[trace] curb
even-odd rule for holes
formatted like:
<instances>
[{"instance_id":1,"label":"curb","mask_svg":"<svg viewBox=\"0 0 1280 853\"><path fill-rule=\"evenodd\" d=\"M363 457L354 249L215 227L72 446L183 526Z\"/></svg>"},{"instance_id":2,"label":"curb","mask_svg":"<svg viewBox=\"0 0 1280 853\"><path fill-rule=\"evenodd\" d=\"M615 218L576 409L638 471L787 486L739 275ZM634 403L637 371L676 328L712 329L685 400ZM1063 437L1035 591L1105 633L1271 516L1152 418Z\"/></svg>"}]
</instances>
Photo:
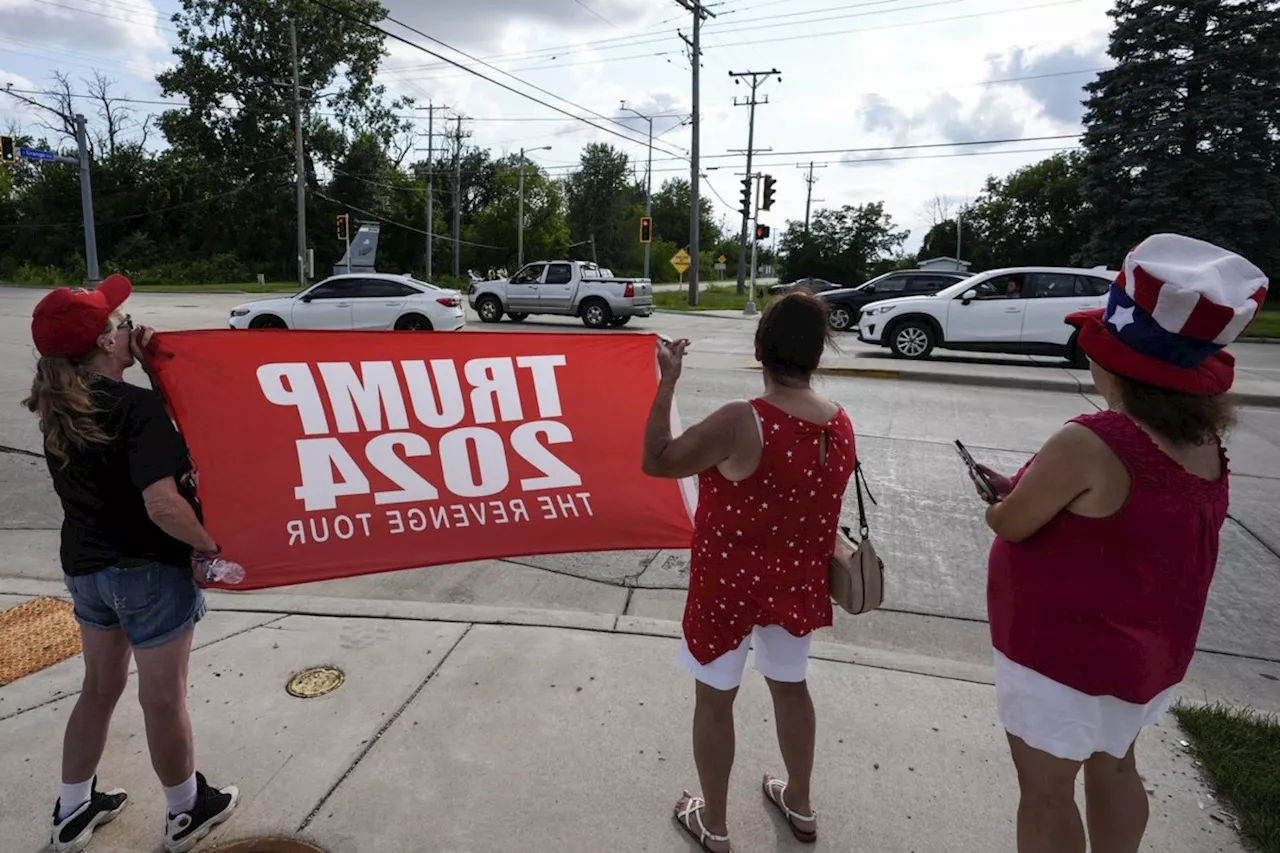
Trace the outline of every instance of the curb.
<instances>
[{"instance_id":1,"label":"curb","mask_svg":"<svg viewBox=\"0 0 1280 853\"><path fill-rule=\"evenodd\" d=\"M709 313L712 311L719 311L725 309L691 309L687 310L660 308L655 308L653 313L677 316L694 317L701 317L720 320L738 322L755 319L758 320L759 314L752 317L745 315L738 317L732 317Z\"/></svg>"},{"instance_id":2,"label":"curb","mask_svg":"<svg viewBox=\"0 0 1280 853\"><path fill-rule=\"evenodd\" d=\"M852 378L866 378L986 387L991 387L1082 394L1098 394L1097 389L1091 381L1042 379L1024 377L981 374L958 374L924 371L905 371L881 368L820 367L815 373L819 375ZM1246 392L1233 392L1232 396L1238 406L1280 409L1280 394L1273 394ZM744 369L757 371L761 369L758 364L744 365Z\"/></svg>"},{"instance_id":3,"label":"curb","mask_svg":"<svg viewBox=\"0 0 1280 853\"><path fill-rule=\"evenodd\" d=\"M680 622L627 615L444 603L373 599L359 599L272 593L237 593L206 591L210 612L239 612L338 618L384 619L569 630L678 641L681 635ZM827 641L815 641L810 656L816 660L892 671L983 685L994 685L994 667ZM0 594L34 597L47 596L68 599L64 583L17 578L0 578Z\"/></svg>"}]
</instances>

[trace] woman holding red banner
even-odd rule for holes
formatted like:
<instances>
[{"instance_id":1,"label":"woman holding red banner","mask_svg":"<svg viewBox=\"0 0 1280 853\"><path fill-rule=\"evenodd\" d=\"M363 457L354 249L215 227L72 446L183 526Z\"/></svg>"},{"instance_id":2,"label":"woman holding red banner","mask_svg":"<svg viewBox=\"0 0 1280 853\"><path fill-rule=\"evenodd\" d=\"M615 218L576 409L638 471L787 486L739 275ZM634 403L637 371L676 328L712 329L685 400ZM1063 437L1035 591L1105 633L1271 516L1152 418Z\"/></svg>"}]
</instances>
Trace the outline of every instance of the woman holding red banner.
<instances>
[{"instance_id":1,"label":"woman holding red banner","mask_svg":"<svg viewBox=\"0 0 1280 853\"><path fill-rule=\"evenodd\" d=\"M1226 394L1234 381L1234 360L1224 349L1252 320L1266 296L1267 279L1259 269L1238 255L1199 240L1164 233L1147 239L1130 253L1111 291L1108 308L1070 315L1108 410L1076 418L1052 436L1027 466L1011 479L983 469L1000 498L987 509L986 520L997 536L989 558L988 603L995 662L997 706L1018 775L1017 848L1021 853L1084 853L1087 831L1075 801L1076 780L1083 767L1089 847L1096 852L1137 853L1147 826L1149 801L1133 749L1141 730L1163 717L1192 660L1217 559L1220 532L1228 511L1228 462L1221 439L1235 416Z\"/></svg>"},{"instance_id":2,"label":"woman holding red banner","mask_svg":"<svg viewBox=\"0 0 1280 853\"><path fill-rule=\"evenodd\" d=\"M187 676L194 626L205 613L205 602L192 570L207 578L210 569L240 568L218 558L218 546L201 522L191 461L158 393L124 382L124 374L150 340L152 329L135 326L119 309L132 292L129 280L112 275L92 291L58 288L44 297L33 312L32 336L40 357L26 407L39 417L48 468L65 514L61 538L61 562L81 632L85 671L82 689L67 724L63 746L61 792L52 816L51 849L56 853L83 850L97 827L114 819L128 802L124 790L97 790L96 770L106 744L111 716L128 680L131 656L138 666L138 690L153 767L165 789L166 813L164 848L172 853L190 850L233 811L239 797L236 787L213 788L195 768L193 734L186 706Z\"/></svg>"},{"instance_id":3,"label":"woman holding red banner","mask_svg":"<svg viewBox=\"0 0 1280 853\"><path fill-rule=\"evenodd\" d=\"M680 658L697 683L692 746L703 792L700 798L686 792L675 806L675 818L705 851L730 851L726 812L729 781L735 750L733 707L750 649L773 697L778 739L789 778L763 777L763 793L801 843L816 842L818 825L809 799L817 722L806 679L812 632L833 622L827 575L844 492L855 467L854 429L843 408L816 393L810 384L829 337L826 305L807 291L790 293L767 306L755 335L756 358L763 366L764 394L752 401L729 403L673 440L670 430L671 407L688 341L661 341L657 349L661 378L646 430L643 470L651 476L678 478L699 475L699 493Z\"/></svg>"}]
</instances>

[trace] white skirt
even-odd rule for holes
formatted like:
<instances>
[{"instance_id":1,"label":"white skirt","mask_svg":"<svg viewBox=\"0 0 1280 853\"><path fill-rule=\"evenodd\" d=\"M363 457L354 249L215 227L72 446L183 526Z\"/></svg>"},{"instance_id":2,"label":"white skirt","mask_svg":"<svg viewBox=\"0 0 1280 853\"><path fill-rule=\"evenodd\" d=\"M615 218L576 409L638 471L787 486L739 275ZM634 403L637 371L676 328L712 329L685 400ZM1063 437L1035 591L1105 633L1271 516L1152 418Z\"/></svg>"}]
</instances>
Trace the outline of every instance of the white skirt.
<instances>
[{"instance_id":1,"label":"white skirt","mask_svg":"<svg viewBox=\"0 0 1280 853\"><path fill-rule=\"evenodd\" d=\"M1111 696L1092 696L1062 684L1011 660L996 649L994 653L998 716L1006 730L1032 747L1062 759L1083 761L1096 753L1106 753L1117 758L1124 758L1143 727L1160 722L1172 702L1176 686L1167 689L1144 705L1126 702Z\"/></svg>"}]
</instances>

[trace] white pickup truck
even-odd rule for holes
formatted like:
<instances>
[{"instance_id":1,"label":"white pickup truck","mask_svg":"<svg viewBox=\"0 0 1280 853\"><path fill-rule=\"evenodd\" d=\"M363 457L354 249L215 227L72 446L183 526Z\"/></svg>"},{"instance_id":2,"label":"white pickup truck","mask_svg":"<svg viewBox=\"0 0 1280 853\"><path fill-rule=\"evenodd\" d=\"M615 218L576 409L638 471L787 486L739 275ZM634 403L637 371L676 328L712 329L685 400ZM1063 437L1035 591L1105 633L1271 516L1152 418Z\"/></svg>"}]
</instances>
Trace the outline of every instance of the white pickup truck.
<instances>
[{"instance_id":1,"label":"white pickup truck","mask_svg":"<svg viewBox=\"0 0 1280 853\"><path fill-rule=\"evenodd\" d=\"M473 283L468 290L468 302L484 323L497 323L505 315L515 322L523 321L533 313L580 317L589 328L626 325L633 316L649 317L654 311L652 285L649 280L617 278L592 263L583 261L551 261L530 263L508 278Z\"/></svg>"}]
</instances>

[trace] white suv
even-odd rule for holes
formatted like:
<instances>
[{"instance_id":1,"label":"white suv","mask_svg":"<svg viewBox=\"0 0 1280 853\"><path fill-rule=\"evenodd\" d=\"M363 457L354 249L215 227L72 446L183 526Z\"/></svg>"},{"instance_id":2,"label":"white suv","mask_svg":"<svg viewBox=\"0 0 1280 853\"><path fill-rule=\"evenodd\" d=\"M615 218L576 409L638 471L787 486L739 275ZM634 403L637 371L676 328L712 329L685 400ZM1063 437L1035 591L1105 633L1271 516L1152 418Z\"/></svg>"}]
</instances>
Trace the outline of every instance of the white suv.
<instances>
[{"instance_id":1,"label":"white suv","mask_svg":"<svg viewBox=\"0 0 1280 853\"><path fill-rule=\"evenodd\" d=\"M875 302L863 310L858 329L861 341L890 348L897 356L915 359L926 358L934 348L989 352L1064 356L1080 365L1084 355L1076 351L1074 331L1065 323L1065 317L1075 311L1105 307L1109 289L1119 273L1102 268L1086 269L1043 267L1019 267L980 272L931 296L904 297Z\"/></svg>"}]
</instances>

